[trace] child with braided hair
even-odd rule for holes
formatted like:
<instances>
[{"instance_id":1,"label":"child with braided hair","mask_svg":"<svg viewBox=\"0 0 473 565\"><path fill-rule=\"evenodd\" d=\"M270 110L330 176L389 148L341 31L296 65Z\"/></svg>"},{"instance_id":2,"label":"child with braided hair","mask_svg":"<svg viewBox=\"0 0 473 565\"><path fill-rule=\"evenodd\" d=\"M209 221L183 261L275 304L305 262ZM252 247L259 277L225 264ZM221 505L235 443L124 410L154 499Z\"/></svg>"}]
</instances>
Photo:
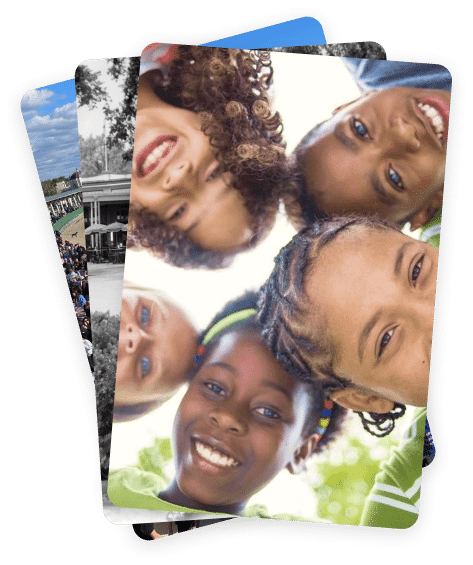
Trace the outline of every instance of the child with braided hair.
<instances>
[{"instance_id":1,"label":"child with braided hair","mask_svg":"<svg viewBox=\"0 0 473 565\"><path fill-rule=\"evenodd\" d=\"M189 510L271 517L264 508L244 510L249 498L265 486L285 467L292 473L299 473L313 454L318 453L336 436L346 413L345 409L327 398L318 382L295 379L278 364L262 340L260 323L256 319L257 293L250 293L228 304L214 319L201 336L196 358L196 366L187 391L181 402L175 418L172 439L176 472L174 480L163 491L161 479L155 475L130 468L111 472L109 480L109 497L115 505L139 504L141 508ZM283 519L298 519L287 515L277 515Z\"/></svg>"},{"instance_id":2,"label":"child with braided hair","mask_svg":"<svg viewBox=\"0 0 473 565\"><path fill-rule=\"evenodd\" d=\"M332 400L360 415L364 428L372 434L381 437L391 433L397 419L404 414L406 404L418 407L407 441L392 456L392 460L386 464L382 482L383 497L374 493L373 507L365 512L363 522L372 525L392 525L392 512L399 512L398 520L407 527L415 520L420 489L427 395L438 257L438 249L402 234L397 228L376 219L352 217L332 219L302 230L278 255L275 267L263 290L259 308L259 320L264 325L263 335L273 354L289 373L301 379L318 381Z\"/></svg>"},{"instance_id":3,"label":"child with braided hair","mask_svg":"<svg viewBox=\"0 0 473 565\"><path fill-rule=\"evenodd\" d=\"M153 44L144 53L138 91L134 150L131 181L129 247L144 248L174 265L189 268L199 267L216 268L228 266L236 253L252 248L267 235L275 220L280 196L291 183L285 155L280 115L271 109L269 92L273 72L269 53L217 48Z\"/></svg>"}]
</instances>

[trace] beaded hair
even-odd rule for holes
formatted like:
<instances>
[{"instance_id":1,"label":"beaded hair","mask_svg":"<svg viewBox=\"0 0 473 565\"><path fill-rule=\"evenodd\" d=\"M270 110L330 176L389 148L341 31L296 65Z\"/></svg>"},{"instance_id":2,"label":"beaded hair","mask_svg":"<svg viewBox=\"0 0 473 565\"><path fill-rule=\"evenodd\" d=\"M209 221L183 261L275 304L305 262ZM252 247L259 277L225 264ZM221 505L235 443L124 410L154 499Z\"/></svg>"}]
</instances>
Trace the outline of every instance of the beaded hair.
<instances>
[{"instance_id":1,"label":"beaded hair","mask_svg":"<svg viewBox=\"0 0 473 565\"><path fill-rule=\"evenodd\" d=\"M320 327L315 332L307 326L306 321L309 311L313 312L313 306L308 304L304 286L306 274L314 264L321 249L343 232L357 226L367 226L382 230L398 228L379 220L363 217L351 217L347 218L335 218L317 223L300 231L280 252L276 258L273 271L262 289L258 309L258 319L263 326L262 335L273 354L289 374L305 381L315 380L320 383L327 394L351 385L349 380L335 372L334 365L336 352L332 343L324 328ZM394 429L395 421L405 413L405 406L397 402L392 410L385 414L357 412L361 419L363 426L370 434L380 437L387 435Z\"/></svg>"},{"instance_id":2,"label":"beaded hair","mask_svg":"<svg viewBox=\"0 0 473 565\"><path fill-rule=\"evenodd\" d=\"M198 371L200 365L222 336L238 328L261 333L262 327L257 318L257 306L259 294L252 292L248 292L241 297L227 304L202 333L200 337L195 359ZM308 379L305 383L312 402L311 413L314 417L308 417L303 433L308 436L315 433L320 437L313 453L318 453L330 442L336 437L346 416L346 410L329 399L320 385L321 384Z\"/></svg>"},{"instance_id":3,"label":"beaded hair","mask_svg":"<svg viewBox=\"0 0 473 565\"><path fill-rule=\"evenodd\" d=\"M241 248L224 253L206 250L195 244L183 233L172 226L167 225L146 209L139 211L130 208L131 220L128 247L145 248L166 261L177 266L190 268L203 267L215 269L228 266L236 253L253 248L268 234L274 223L281 195L292 182L285 152L285 143L282 137L282 121L280 115L272 110L269 90L272 84L273 70L269 53L261 51L249 51L233 49L187 46L177 46L176 56L169 65L166 73L152 70L156 96L169 104L195 112L200 116L203 132L207 135L222 169L233 174L233 186L238 191L253 219L252 236Z\"/></svg>"}]
</instances>

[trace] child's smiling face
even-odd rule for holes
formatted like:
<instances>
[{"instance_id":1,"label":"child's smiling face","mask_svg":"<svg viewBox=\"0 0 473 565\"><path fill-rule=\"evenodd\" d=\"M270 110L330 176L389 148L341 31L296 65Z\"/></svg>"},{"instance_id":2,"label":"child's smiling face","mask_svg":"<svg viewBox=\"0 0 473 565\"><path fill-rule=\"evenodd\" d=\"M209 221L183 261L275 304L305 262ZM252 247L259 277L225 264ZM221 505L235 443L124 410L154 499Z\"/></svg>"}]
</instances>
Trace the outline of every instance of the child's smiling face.
<instances>
[{"instance_id":1,"label":"child's smiling face","mask_svg":"<svg viewBox=\"0 0 473 565\"><path fill-rule=\"evenodd\" d=\"M234 188L232 174L221 170L208 136L201 131L202 125L199 115L193 111L175 107L160 100L153 90L152 73L147 73L140 78L138 97L131 185L131 202L137 210L145 209L154 214L164 224L175 227L187 235L189 239L204 249L216 251L230 251L245 245L251 237L253 220L239 192Z\"/></svg>"},{"instance_id":2,"label":"child's smiling face","mask_svg":"<svg viewBox=\"0 0 473 565\"><path fill-rule=\"evenodd\" d=\"M334 369L337 374L349 380L367 396L374 395L395 402L417 406L426 406L430 363L438 256L437 249L390 229L356 226L341 234L321 249L305 282L307 296L314 309L307 322L316 330L323 325L335 348Z\"/></svg>"},{"instance_id":3,"label":"child's smiling face","mask_svg":"<svg viewBox=\"0 0 473 565\"><path fill-rule=\"evenodd\" d=\"M320 211L330 216L351 214L371 215L397 223L409 220L416 227L423 225L442 202L450 101L450 92L438 90L424 90L412 88L390 88L364 96L354 103L345 106L317 132L314 141L299 153L299 157L308 192L313 195Z\"/></svg>"},{"instance_id":4,"label":"child's smiling face","mask_svg":"<svg viewBox=\"0 0 473 565\"><path fill-rule=\"evenodd\" d=\"M178 410L174 425L173 440L177 483L181 492L190 499L206 506L227 506L244 503L255 493L265 486L279 471L293 461L296 452L304 442L302 434L310 409L310 399L303 384L292 379L274 359L256 332L242 334L233 332L222 336L215 348L207 357L191 382Z\"/></svg>"}]
</instances>

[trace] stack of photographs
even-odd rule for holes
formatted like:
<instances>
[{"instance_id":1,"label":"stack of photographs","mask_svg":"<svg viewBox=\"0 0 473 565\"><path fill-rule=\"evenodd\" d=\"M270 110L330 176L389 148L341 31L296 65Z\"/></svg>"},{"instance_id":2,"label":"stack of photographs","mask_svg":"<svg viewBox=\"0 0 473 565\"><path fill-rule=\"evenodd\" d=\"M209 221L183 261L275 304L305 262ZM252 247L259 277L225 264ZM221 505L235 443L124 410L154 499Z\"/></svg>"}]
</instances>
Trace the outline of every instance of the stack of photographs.
<instances>
[{"instance_id":1,"label":"stack of photographs","mask_svg":"<svg viewBox=\"0 0 473 565\"><path fill-rule=\"evenodd\" d=\"M138 57L90 60L78 66L73 80L31 91L64 93L66 103L53 111L71 117L67 141L77 154L62 175L41 169L42 149L28 105L34 96L27 92L21 104L89 365L95 382L104 513L112 523L132 525L141 539L154 539L239 516L398 528L409 528L418 517L422 470L436 454L426 414L451 87L451 74L441 65L389 61L378 43L361 43L275 48L253 44L245 48L187 45L152 43Z\"/></svg>"}]
</instances>

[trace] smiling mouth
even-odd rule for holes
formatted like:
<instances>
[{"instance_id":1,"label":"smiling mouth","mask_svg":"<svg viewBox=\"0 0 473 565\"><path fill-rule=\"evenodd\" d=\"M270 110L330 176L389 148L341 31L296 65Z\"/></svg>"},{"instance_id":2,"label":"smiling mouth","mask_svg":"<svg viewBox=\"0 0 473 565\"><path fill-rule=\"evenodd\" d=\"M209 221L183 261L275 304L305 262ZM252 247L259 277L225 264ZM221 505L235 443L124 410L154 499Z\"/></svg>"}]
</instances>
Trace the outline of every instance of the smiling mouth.
<instances>
[{"instance_id":1,"label":"smiling mouth","mask_svg":"<svg viewBox=\"0 0 473 565\"><path fill-rule=\"evenodd\" d=\"M233 468L242 464L227 453L224 452L198 439L193 438L193 441L196 452L201 458L217 467L224 468Z\"/></svg>"},{"instance_id":2,"label":"smiling mouth","mask_svg":"<svg viewBox=\"0 0 473 565\"><path fill-rule=\"evenodd\" d=\"M143 151L139 155L137 159L137 176L141 178L145 177L158 167L161 161L169 155L169 154L174 148L177 143L178 139L176 136L160 136L145 147Z\"/></svg>"},{"instance_id":3,"label":"smiling mouth","mask_svg":"<svg viewBox=\"0 0 473 565\"><path fill-rule=\"evenodd\" d=\"M445 144L448 132L448 113L437 107L428 101L417 101L417 105L421 113L423 114L430 124L435 136L443 145Z\"/></svg>"}]
</instances>

